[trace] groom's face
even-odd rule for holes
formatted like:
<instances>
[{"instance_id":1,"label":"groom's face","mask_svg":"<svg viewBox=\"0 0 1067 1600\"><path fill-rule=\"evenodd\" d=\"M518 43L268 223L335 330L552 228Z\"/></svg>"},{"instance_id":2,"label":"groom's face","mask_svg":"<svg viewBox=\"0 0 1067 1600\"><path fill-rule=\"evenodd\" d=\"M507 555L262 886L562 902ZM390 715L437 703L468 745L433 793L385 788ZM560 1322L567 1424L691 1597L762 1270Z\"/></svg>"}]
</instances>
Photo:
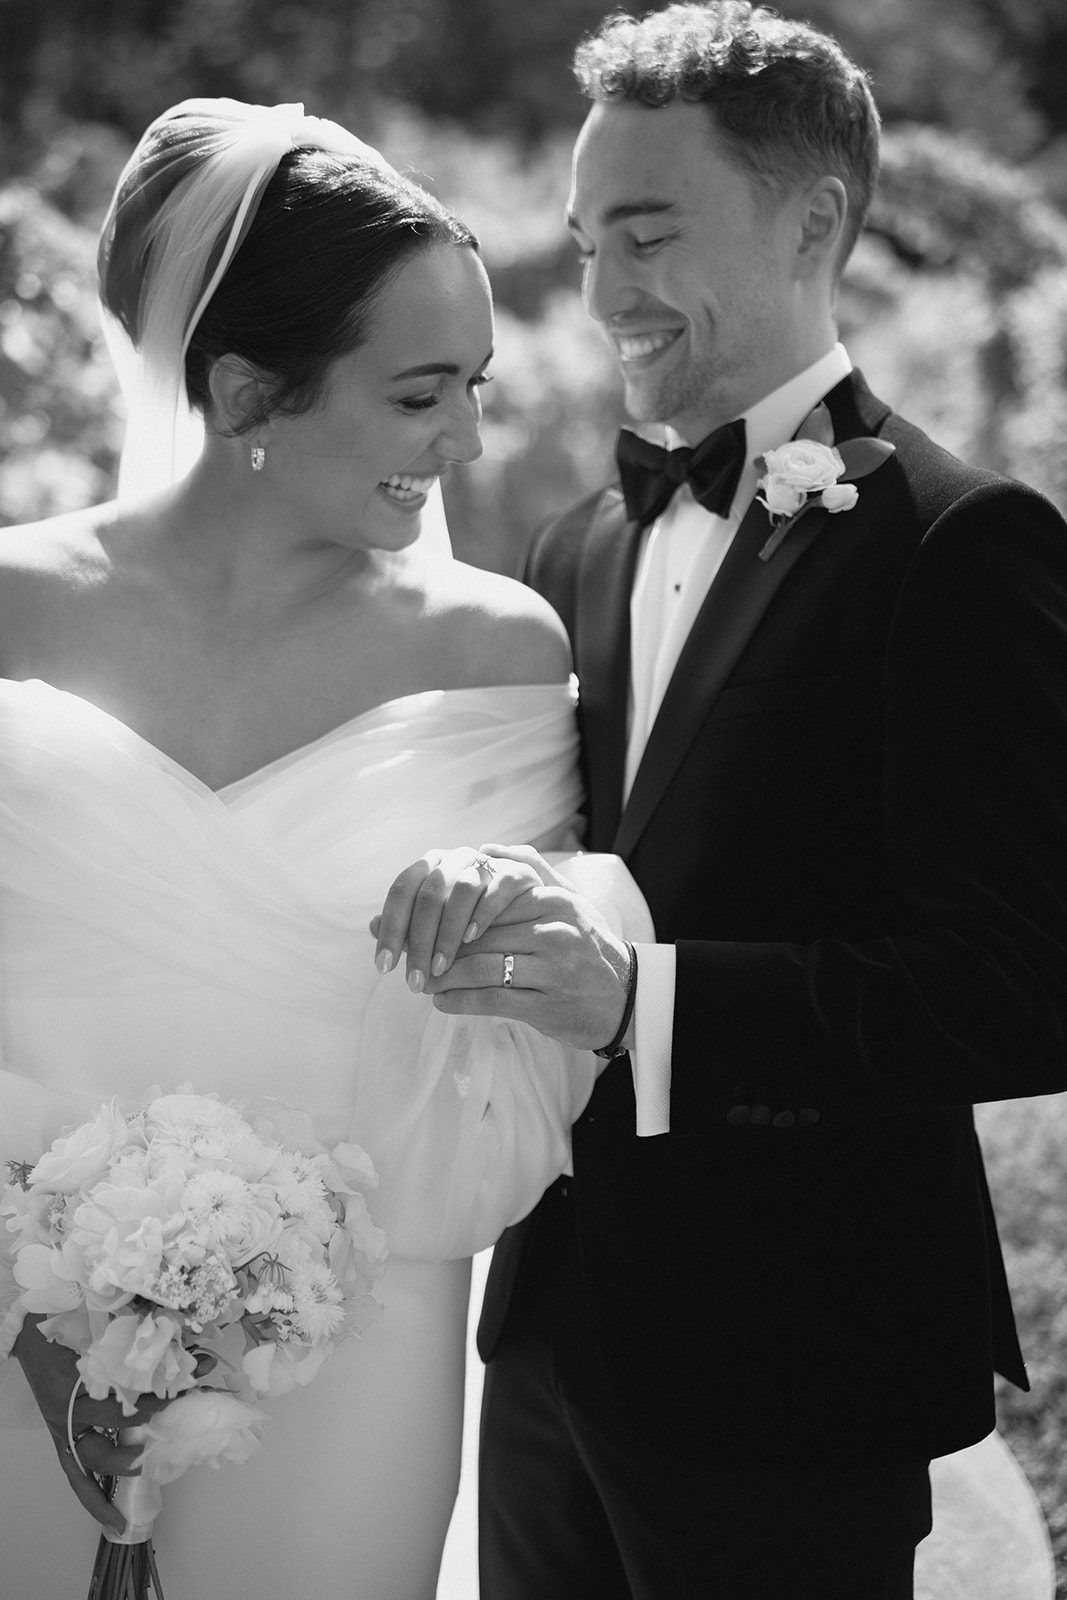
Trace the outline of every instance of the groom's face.
<instances>
[{"instance_id":1,"label":"groom's face","mask_svg":"<svg viewBox=\"0 0 1067 1600\"><path fill-rule=\"evenodd\" d=\"M575 152L568 221L582 255L584 304L613 341L624 382L627 408L636 421L670 422L689 443L739 414L797 371L803 319L794 273L798 236L798 209L790 200L775 201L722 152L704 106L678 102L654 110L633 102L595 103L579 136Z\"/></svg>"}]
</instances>

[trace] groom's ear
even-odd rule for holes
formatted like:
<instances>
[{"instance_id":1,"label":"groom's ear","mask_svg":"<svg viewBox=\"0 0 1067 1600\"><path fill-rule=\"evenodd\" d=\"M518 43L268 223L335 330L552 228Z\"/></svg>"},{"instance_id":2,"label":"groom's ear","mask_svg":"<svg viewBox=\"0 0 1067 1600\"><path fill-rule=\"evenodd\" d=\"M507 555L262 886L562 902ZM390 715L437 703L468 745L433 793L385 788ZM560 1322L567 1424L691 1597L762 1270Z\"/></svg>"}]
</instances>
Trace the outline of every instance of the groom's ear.
<instances>
[{"instance_id":1,"label":"groom's ear","mask_svg":"<svg viewBox=\"0 0 1067 1600\"><path fill-rule=\"evenodd\" d=\"M833 267L840 252L845 232L848 208L847 192L841 180L831 175L826 175L810 186L800 198L799 222L800 226L796 261L799 276L810 278L827 266Z\"/></svg>"},{"instance_id":2,"label":"groom's ear","mask_svg":"<svg viewBox=\"0 0 1067 1600\"><path fill-rule=\"evenodd\" d=\"M212 431L226 437L235 437L255 418L260 418L269 399L271 386L268 376L263 370L244 358L231 354L220 356L213 364L208 375L208 386L211 398L211 411L204 421Z\"/></svg>"}]
</instances>

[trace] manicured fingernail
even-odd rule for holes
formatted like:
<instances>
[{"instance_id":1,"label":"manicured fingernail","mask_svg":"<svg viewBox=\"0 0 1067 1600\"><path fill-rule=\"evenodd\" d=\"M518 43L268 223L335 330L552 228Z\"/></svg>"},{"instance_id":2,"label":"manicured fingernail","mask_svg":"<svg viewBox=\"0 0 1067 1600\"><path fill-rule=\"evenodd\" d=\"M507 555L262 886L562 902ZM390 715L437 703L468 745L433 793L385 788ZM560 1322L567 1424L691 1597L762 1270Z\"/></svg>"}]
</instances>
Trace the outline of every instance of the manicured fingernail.
<instances>
[{"instance_id":1,"label":"manicured fingernail","mask_svg":"<svg viewBox=\"0 0 1067 1600\"><path fill-rule=\"evenodd\" d=\"M478 925L474 922L470 922L462 937L462 942L467 943L472 942L478 936Z\"/></svg>"},{"instance_id":2,"label":"manicured fingernail","mask_svg":"<svg viewBox=\"0 0 1067 1600\"><path fill-rule=\"evenodd\" d=\"M388 949L384 949L377 955L375 963L378 971L384 974L392 970L394 963L394 959L392 954Z\"/></svg>"},{"instance_id":3,"label":"manicured fingernail","mask_svg":"<svg viewBox=\"0 0 1067 1600\"><path fill-rule=\"evenodd\" d=\"M415 992L421 992L425 984L425 977L423 973L417 969L413 969L408 975L407 982L411 990Z\"/></svg>"},{"instance_id":4,"label":"manicured fingernail","mask_svg":"<svg viewBox=\"0 0 1067 1600\"><path fill-rule=\"evenodd\" d=\"M431 969L434 976L439 976L445 971L447 964L446 957L439 953L435 955L431 964Z\"/></svg>"}]
</instances>

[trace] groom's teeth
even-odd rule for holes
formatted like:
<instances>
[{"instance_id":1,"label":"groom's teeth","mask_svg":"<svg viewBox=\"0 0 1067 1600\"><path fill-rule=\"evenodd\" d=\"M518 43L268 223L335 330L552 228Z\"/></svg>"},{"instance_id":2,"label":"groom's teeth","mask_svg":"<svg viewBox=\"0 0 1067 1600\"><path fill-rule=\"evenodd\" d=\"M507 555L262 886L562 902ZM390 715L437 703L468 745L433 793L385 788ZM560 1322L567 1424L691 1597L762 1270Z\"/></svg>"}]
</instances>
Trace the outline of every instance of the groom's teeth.
<instances>
[{"instance_id":1,"label":"groom's teeth","mask_svg":"<svg viewBox=\"0 0 1067 1600\"><path fill-rule=\"evenodd\" d=\"M617 341L620 355L623 360L634 360L654 353L670 345L679 335L674 331L633 336L619 336Z\"/></svg>"}]
</instances>

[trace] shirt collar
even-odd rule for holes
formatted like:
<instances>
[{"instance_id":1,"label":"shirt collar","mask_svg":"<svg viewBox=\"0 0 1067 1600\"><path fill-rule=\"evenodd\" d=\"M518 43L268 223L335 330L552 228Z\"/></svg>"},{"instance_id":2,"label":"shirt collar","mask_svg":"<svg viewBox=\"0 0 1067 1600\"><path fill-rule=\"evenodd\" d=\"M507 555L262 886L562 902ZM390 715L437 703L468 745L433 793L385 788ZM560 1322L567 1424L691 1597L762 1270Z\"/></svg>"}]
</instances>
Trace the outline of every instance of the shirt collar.
<instances>
[{"instance_id":1,"label":"shirt collar","mask_svg":"<svg viewBox=\"0 0 1067 1600\"><path fill-rule=\"evenodd\" d=\"M838 343L826 354L750 407L743 415L746 428L746 465L750 466L758 456L787 442L820 400L852 371L852 363L843 345ZM673 429L667 428L668 448L676 448L683 442Z\"/></svg>"}]
</instances>

